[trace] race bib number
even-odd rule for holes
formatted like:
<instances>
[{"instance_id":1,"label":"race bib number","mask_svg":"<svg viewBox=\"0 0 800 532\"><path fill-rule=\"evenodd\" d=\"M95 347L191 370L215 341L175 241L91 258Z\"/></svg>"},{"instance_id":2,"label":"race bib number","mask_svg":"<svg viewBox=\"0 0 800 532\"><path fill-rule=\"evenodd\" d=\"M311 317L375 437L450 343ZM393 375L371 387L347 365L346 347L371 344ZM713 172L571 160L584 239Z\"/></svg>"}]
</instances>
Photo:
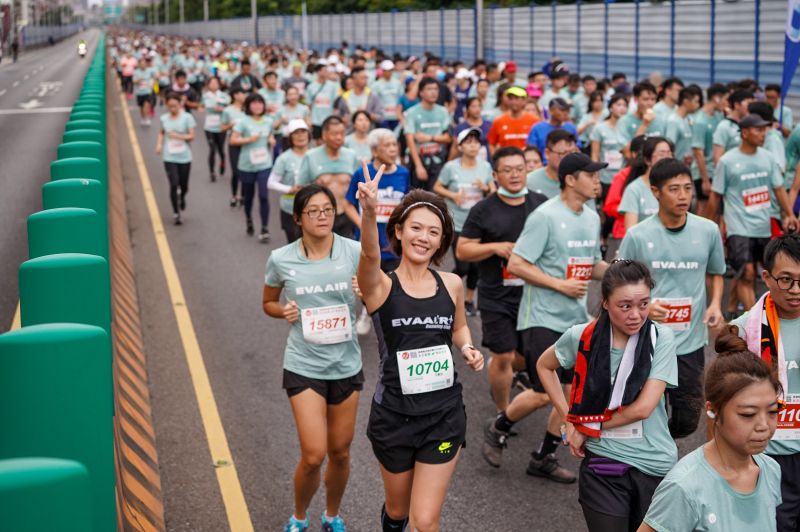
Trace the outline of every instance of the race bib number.
<instances>
[{"instance_id":1,"label":"race bib number","mask_svg":"<svg viewBox=\"0 0 800 532\"><path fill-rule=\"evenodd\" d=\"M268 163L268 151L266 147L257 147L251 149L249 153L249 157L251 164L256 165L260 165Z\"/></svg>"},{"instance_id":2,"label":"race bib number","mask_svg":"<svg viewBox=\"0 0 800 532\"><path fill-rule=\"evenodd\" d=\"M502 266L502 270L503 286L510 287L515 287L524 286L525 282L523 280L509 272L506 266Z\"/></svg>"},{"instance_id":3,"label":"race bib number","mask_svg":"<svg viewBox=\"0 0 800 532\"><path fill-rule=\"evenodd\" d=\"M427 143L420 145L419 150L420 155L436 155L440 153L441 148L438 143Z\"/></svg>"},{"instance_id":4,"label":"race bib number","mask_svg":"<svg viewBox=\"0 0 800 532\"><path fill-rule=\"evenodd\" d=\"M345 304L302 309L302 327L304 339L309 343L326 345L348 341L352 338L352 331L349 307Z\"/></svg>"},{"instance_id":5,"label":"race bib number","mask_svg":"<svg viewBox=\"0 0 800 532\"><path fill-rule=\"evenodd\" d=\"M745 210L748 212L753 212L765 209L770 206L770 196L768 187L765 185L743 190L742 194L743 196Z\"/></svg>"},{"instance_id":6,"label":"race bib number","mask_svg":"<svg viewBox=\"0 0 800 532\"><path fill-rule=\"evenodd\" d=\"M216 127L220 126L221 122L221 120L220 115L212 114L210 114L206 116L205 126L210 127Z\"/></svg>"},{"instance_id":7,"label":"race bib number","mask_svg":"<svg viewBox=\"0 0 800 532\"><path fill-rule=\"evenodd\" d=\"M470 184L471 185L460 184L459 188L463 195L463 200L459 206L464 209L470 209L482 199L483 199L483 192L478 188Z\"/></svg>"},{"instance_id":8,"label":"race bib number","mask_svg":"<svg viewBox=\"0 0 800 532\"><path fill-rule=\"evenodd\" d=\"M622 168L623 164L623 154L619 151L609 151L605 153L604 161L608 164L608 169L613 170L618 170Z\"/></svg>"},{"instance_id":9,"label":"race bib number","mask_svg":"<svg viewBox=\"0 0 800 532\"><path fill-rule=\"evenodd\" d=\"M454 382L453 362L450 347L446 345L437 346L397 352L397 357L402 393L408 395L429 392L452 387Z\"/></svg>"},{"instance_id":10,"label":"race bib number","mask_svg":"<svg viewBox=\"0 0 800 532\"><path fill-rule=\"evenodd\" d=\"M140 81L139 82L139 87L142 89L149 89L149 85L148 80L142 80Z\"/></svg>"},{"instance_id":11,"label":"race bib number","mask_svg":"<svg viewBox=\"0 0 800 532\"><path fill-rule=\"evenodd\" d=\"M396 207L400 204L401 200L400 198L394 198L390 197L384 198L379 197L376 207L376 215L377 223L388 223L389 218Z\"/></svg>"},{"instance_id":12,"label":"race bib number","mask_svg":"<svg viewBox=\"0 0 800 532\"><path fill-rule=\"evenodd\" d=\"M795 394L793 395L787 395L785 407L778 412L777 421L777 428L772 439L775 440L796 440L800 439L800 395Z\"/></svg>"},{"instance_id":13,"label":"race bib number","mask_svg":"<svg viewBox=\"0 0 800 532\"><path fill-rule=\"evenodd\" d=\"M179 154L183 153L187 151L188 146L186 142L182 140L173 139L169 139L167 143L167 152L171 154Z\"/></svg>"},{"instance_id":14,"label":"race bib number","mask_svg":"<svg viewBox=\"0 0 800 532\"><path fill-rule=\"evenodd\" d=\"M314 105L318 107L330 107L331 103L330 99L326 96L318 96L314 101Z\"/></svg>"},{"instance_id":15,"label":"race bib number","mask_svg":"<svg viewBox=\"0 0 800 532\"><path fill-rule=\"evenodd\" d=\"M643 436L643 422L640 420L630 424L612 429L603 429L601 432L601 439L641 439Z\"/></svg>"},{"instance_id":16,"label":"race bib number","mask_svg":"<svg viewBox=\"0 0 800 532\"><path fill-rule=\"evenodd\" d=\"M392 117L396 115L396 104L388 104L384 105L384 114L387 116L392 116Z\"/></svg>"},{"instance_id":17,"label":"race bib number","mask_svg":"<svg viewBox=\"0 0 800 532\"><path fill-rule=\"evenodd\" d=\"M566 279L576 279L584 281L591 280L592 276L593 266L594 261L592 257L569 257L567 264Z\"/></svg>"},{"instance_id":18,"label":"race bib number","mask_svg":"<svg viewBox=\"0 0 800 532\"><path fill-rule=\"evenodd\" d=\"M666 308L667 314L663 324L668 326L674 331L678 332L687 330L691 327L692 304L692 298L676 298L658 299L658 302Z\"/></svg>"}]
</instances>

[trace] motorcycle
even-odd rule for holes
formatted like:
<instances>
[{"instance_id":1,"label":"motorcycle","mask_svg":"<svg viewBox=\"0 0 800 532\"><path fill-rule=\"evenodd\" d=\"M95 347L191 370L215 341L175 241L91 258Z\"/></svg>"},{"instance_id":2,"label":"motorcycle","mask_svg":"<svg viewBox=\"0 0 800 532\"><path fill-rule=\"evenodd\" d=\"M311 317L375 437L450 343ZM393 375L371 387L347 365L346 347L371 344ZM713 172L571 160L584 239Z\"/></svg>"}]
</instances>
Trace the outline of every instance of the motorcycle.
<instances>
[{"instance_id":1,"label":"motorcycle","mask_svg":"<svg viewBox=\"0 0 800 532\"><path fill-rule=\"evenodd\" d=\"M81 42L78 46L78 55L82 58L84 58L87 54L87 48L86 44L82 43Z\"/></svg>"}]
</instances>

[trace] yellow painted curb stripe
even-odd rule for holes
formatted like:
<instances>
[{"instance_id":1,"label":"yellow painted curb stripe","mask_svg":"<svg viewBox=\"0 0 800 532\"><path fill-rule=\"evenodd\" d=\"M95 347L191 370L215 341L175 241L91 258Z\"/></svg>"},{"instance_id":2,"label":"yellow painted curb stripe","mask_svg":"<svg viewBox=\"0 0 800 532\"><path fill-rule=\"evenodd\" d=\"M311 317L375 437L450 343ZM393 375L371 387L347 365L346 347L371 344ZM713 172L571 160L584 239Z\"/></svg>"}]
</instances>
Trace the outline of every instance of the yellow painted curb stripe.
<instances>
[{"instance_id":1,"label":"yellow painted curb stripe","mask_svg":"<svg viewBox=\"0 0 800 532\"><path fill-rule=\"evenodd\" d=\"M137 139L124 95L120 95L120 101L148 211L154 236L166 279L170 296L207 439L231 532L250 532L254 530L241 486L221 420L191 318L161 219L153 191L150 177L145 165L140 146Z\"/></svg>"},{"instance_id":2,"label":"yellow painted curb stripe","mask_svg":"<svg viewBox=\"0 0 800 532\"><path fill-rule=\"evenodd\" d=\"M20 307L20 303L18 302L14 316L9 330L15 330L20 328L21 324Z\"/></svg>"}]
</instances>

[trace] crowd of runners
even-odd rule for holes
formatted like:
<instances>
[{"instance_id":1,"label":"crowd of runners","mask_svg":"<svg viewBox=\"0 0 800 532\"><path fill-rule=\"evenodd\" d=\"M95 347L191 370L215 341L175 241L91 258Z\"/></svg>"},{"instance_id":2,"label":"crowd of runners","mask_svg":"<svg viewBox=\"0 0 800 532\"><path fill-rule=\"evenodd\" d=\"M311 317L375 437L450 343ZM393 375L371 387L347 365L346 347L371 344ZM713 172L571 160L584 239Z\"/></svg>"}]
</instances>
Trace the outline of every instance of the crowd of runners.
<instances>
[{"instance_id":1,"label":"crowd of runners","mask_svg":"<svg viewBox=\"0 0 800 532\"><path fill-rule=\"evenodd\" d=\"M156 152L163 158L175 224L182 224L193 161L204 179L230 181L230 209L242 208L247 235L255 235L252 207L258 201L259 241L286 240L267 256L263 312L289 323L282 377L297 427L300 455L294 478L294 507L284 530L298 532L312 528L307 510L319 486L324 462L325 513L321 517L322 531L345 531L339 510L348 480L358 401L365 384L359 336L376 333L381 363L366 430L383 477L385 503L373 529L435 531L467 431L460 371L485 371L490 392L495 412L469 412L483 427L483 440L473 442L491 467L502 468L504 453L533 449L526 473L559 483L579 482L579 499L589 531L800 530L800 239L798 235L800 134L777 86L742 80L702 88L676 78L629 80L620 72L607 79L575 72L557 58L525 76L514 62L466 64L429 55L410 57L346 45L320 53L288 47L122 33L110 36L109 49L124 92L139 105L141 128L159 114ZM537 442L514 441L514 425L540 408L550 411L546 431ZM699 430L707 432L706 444L679 460L675 442ZM279 195L281 237L269 235L269 190ZM583 459L577 475L559 464L558 449ZM200 126L209 146L207 161L192 160ZM480 321L482 350L473 344L467 317ZM600 284L600 305L590 309L586 298L593 280ZM712 337L716 352L706 365L705 348ZM452 271L437 269L446 260Z\"/></svg>"}]
</instances>

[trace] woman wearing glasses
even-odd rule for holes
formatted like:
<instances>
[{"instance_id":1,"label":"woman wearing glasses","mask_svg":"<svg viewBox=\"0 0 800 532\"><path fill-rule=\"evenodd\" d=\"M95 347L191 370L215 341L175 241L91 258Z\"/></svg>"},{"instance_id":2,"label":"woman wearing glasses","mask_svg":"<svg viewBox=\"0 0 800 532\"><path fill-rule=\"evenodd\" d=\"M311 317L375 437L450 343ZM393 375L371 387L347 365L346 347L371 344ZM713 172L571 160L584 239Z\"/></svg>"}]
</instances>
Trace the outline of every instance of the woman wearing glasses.
<instances>
[{"instance_id":1,"label":"woman wearing glasses","mask_svg":"<svg viewBox=\"0 0 800 532\"><path fill-rule=\"evenodd\" d=\"M303 532L310 526L306 510L319 486L321 465L327 456L328 464L325 475L326 511L322 516L322 531L343 532L346 527L338 512L350 472L349 450L353 437L359 396L364 381L360 348L354 326L357 285L354 281L360 254L360 243L332 233L337 201L329 189L312 183L296 193L292 217L302 233L299 239L272 252L267 262L262 308L270 317L287 320L291 325L283 360L283 385L292 407L301 448L301 456L294 475L294 512L285 528L286 532ZM280 301L281 292L285 292L285 304Z\"/></svg>"}]
</instances>

